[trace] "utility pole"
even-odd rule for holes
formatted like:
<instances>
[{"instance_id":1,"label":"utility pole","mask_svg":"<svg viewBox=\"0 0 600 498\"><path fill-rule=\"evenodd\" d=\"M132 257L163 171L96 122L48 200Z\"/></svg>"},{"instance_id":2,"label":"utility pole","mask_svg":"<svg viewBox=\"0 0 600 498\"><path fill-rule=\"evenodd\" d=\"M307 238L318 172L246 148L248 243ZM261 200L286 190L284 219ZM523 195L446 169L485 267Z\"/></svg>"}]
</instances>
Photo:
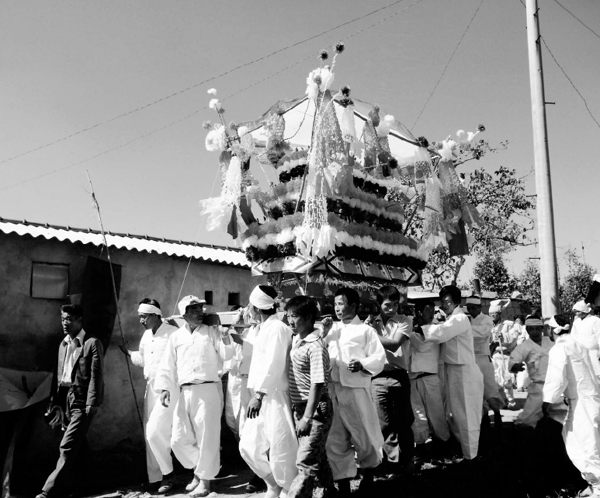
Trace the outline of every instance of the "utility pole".
<instances>
[{"instance_id":1,"label":"utility pole","mask_svg":"<svg viewBox=\"0 0 600 498\"><path fill-rule=\"evenodd\" d=\"M545 318L552 316L560 311L556 257L556 252L552 195L545 104L545 98L542 63L537 0L526 0L529 65L532 108L535 172L537 199L537 211L540 266L542 311Z\"/></svg>"}]
</instances>

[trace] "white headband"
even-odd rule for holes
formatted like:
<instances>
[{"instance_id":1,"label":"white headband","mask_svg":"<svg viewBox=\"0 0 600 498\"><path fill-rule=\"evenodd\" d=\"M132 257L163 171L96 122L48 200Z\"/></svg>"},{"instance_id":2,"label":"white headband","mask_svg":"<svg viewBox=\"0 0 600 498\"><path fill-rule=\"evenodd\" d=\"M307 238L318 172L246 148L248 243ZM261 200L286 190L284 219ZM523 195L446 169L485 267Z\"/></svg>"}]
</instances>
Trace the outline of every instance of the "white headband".
<instances>
[{"instance_id":1,"label":"white headband","mask_svg":"<svg viewBox=\"0 0 600 498\"><path fill-rule=\"evenodd\" d=\"M186 308L191 305L198 304L206 304L206 301L192 295L188 295L181 299L181 300L178 304L178 308L181 315L184 315L186 312Z\"/></svg>"},{"instance_id":2,"label":"white headband","mask_svg":"<svg viewBox=\"0 0 600 498\"><path fill-rule=\"evenodd\" d=\"M576 311L582 312L585 313L591 313L591 307L586 303L583 300L576 302L572 309Z\"/></svg>"},{"instance_id":3,"label":"white headband","mask_svg":"<svg viewBox=\"0 0 600 498\"><path fill-rule=\"evenodd\" d=\"M560 326L556 321L554 316L549 320L548 324L550 327L556 330L563 331L569 330L570 326L568 323L563 326Z\"/></svg>"},{"instance_id":4,"label":"white headband","mask_svg":"<svg viewBox=\"0 0 600 498\"><path fill-rule=\"evenodd\" d=\"M139 305L138 309L138 313L143 314L155 314L161 316L162 316L162 312L159 308L155 306L150 304L143 303Z\"/></svg>"},{"instance_id":5,"label":"white headband","mask_svg":"<svg viewBox=\"0 0 600 498\"><path fill-rule=\"evenodd\" d=\"M471 297L466 298L466 304L482 305L481 304L481 300L479 297L475 296L471 296Z\"/></svg>"},{"instance_id":6,"label":"white headband","mask_svg":"<svg viewBox=\"0 0 600 498\"><path fill-rule=\"evenodd\" d=\"M542 326L544 325L543 320L537 317L527 317L525 321L525 326Z\"/></svg>"},{"instance_id":7,"label":"white headband","mask_svg":"<svg viewBox=\"0 0 600 498\"><path fill-rule=\"evenodd\" d=\"M269 310L273 308L275 301L271 296L269 296L260 289L257 285L252 292L249 297L249 301L252 305L261 310Z\"/></svg>"}]
</instances>

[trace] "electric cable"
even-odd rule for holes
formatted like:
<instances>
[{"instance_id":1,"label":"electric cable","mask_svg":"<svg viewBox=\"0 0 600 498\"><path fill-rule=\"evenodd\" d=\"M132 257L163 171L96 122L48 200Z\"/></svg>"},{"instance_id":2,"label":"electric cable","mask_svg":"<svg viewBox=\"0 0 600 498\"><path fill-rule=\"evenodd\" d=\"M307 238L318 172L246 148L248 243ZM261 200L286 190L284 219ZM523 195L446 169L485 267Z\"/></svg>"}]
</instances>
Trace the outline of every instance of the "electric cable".
<instances>
[{"instance_id":1,"label":"electric cable","mask_svg":"<svg viewBox=\"0 0 600 498\"><path fill-rule=\"evenodd\" d=\"M260 57L239 65L233 68L182 89L133 109L120 114L107 120L99 122L95 124L48 143L41 145L0 161L0 165L4 164L13 160L73 138L74 137L128 116L177 96L194 89L200 86L269 58L285 51L296 47L345 26L366 18L377 13L388 9L406 0L397 0L387 5L374 10L353 19L337 25L322 32L299 41Z\"/></svg>"},{"instance_id":2,"label":"electric cable","mask_svg":"<svg viewBox=\"0 0 600 498\"><path fill-rule=\"evenodd\" d=\"M434 87L420 112L415 121L410 129L411 133L421 117L433 95L438 87L449 66L468 31L481 7L484 1L485 0L481 0L476 10L459 40L454 50L451 55Z\"/></svg>"}]
</instances>

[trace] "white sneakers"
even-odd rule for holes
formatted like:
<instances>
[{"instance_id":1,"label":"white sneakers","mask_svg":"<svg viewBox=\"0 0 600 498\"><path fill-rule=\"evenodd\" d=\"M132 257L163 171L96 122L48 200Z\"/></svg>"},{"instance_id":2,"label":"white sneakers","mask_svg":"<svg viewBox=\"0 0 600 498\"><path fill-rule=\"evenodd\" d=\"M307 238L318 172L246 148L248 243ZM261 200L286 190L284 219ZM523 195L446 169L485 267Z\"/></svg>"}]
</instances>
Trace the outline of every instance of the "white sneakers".
<instances>
[{"instance_id":1,"label":"white sneakers","mask_svg":"<svg viewBox=\"0 0 600 498\"><path fill-rule=\"evenodd\" d=\"M194 498L207 496L210 492L210 481L206 479L202 479L198 480L200 481L196 488L189 494L189 496Z\"/></svg>"}]
</instances>

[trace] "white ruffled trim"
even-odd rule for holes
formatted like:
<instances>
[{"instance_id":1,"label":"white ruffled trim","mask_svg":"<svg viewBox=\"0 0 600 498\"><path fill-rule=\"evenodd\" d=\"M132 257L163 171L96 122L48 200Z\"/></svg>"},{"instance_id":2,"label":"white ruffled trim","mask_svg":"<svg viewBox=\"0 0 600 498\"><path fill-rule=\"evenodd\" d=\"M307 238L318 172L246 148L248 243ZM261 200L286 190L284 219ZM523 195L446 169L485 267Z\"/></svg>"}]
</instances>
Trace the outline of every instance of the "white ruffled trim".
<instances>
[{"instance_id":1,"label":"white ruffled trim","mask_svg":"<svg viewBox=\"0 0 600 498\"><path fill-rule=\"evenodd\" d=\"M405 245L391 244L373 240L370 236L353 236L344 231L339 231L334 227L330 226L331 230L335 239L335 246L339 246L343 245L350 246L359 247L363 249L372 249L382 253L394 256L399 256L406 255L421 260L427 260L423 256L423 251L411 248ZM244 241L242 245L244 250L252 246L261 249L265 249L269 246L273 245L284 244L302 237L303 228L300 226L293 229L287 228L278 233L273 233L267 234L259 239L255 234Z\"/></svg>"}]
</instances>

